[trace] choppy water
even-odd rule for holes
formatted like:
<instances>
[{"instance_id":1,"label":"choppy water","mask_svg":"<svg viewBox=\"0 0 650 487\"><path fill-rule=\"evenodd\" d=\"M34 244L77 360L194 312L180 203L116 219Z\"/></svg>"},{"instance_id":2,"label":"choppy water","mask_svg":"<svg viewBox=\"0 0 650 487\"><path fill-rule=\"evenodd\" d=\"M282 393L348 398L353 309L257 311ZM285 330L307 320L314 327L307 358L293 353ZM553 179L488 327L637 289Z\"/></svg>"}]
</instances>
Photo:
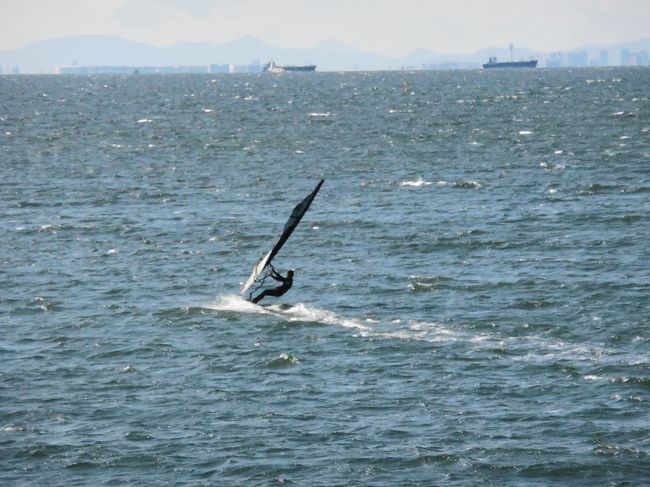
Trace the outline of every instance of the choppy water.
<instances>
[{"instance_id":1,"label":"choppy water","mask_svg":"<svg viewBox=\"0 0 650 487\"><path fill-rule=\"evenodd\" d=\"M0 77L0 477L5 485L643 485L650 477L650 69L585 69L487 72L366 73L265 76ZM263 309L238 298L239 285L279 232L290 210L323 177L327 180L306 218L275 262L277 267L298 269L293 290Z\"/></svg>"}]
</instances>

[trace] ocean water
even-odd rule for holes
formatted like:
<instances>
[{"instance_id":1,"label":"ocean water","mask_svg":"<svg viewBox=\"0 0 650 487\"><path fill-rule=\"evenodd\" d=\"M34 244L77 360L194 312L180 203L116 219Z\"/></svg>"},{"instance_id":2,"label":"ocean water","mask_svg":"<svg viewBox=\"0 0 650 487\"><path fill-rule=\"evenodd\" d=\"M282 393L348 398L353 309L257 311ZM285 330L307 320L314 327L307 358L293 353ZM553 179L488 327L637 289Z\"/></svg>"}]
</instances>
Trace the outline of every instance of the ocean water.
<instances>
[{"instance_id":1,"label":"ocean water","mask_svg":"<svg viewBox=\"0 0 650 487\"><path fill-rule=\"evenodd\" d=\"M0 477L2 485L321 485L325 486L444 485L648 485L650 468L650 68L259 75L1 76L0 87ZM268 251L292 209L322 177L326 181L306 217L273 263L280 270L297 269L293 288L284 296L254 307L238 294L256 260Z\"/></svg>"}]
</instances>

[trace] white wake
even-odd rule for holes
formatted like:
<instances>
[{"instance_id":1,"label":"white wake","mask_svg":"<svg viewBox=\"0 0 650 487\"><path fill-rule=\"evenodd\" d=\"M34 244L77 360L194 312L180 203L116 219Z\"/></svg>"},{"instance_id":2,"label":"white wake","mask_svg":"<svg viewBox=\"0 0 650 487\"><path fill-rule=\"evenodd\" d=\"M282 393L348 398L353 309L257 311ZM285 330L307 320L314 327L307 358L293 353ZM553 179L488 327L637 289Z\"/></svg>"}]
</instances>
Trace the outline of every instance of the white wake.
<instances>
[{"instance_id":1,"label":"white wake","mask_svg":"<svg viewBox=\"0 0 650 487\"><path fill-rule=\"evenodd\" d=\"M253 304L239 295L229 294L220 296L200 307L220 312L241 313L277 316L289 322L306 322L346 328L355 331L353 336L372 339L411 340L442 344L456 344L467 348L467 353L480 353L490 350L492 354L507 350L511 360L538 363L553 362L557 360L569 360L593 365L620 360L613 357L608 357L606 352L599 347L565 342L561 340L536 334L517 336L507 336L487 331L480 331L433 322L395 318L380 320L368 318L349 318L327 310L318 308L302 303L291 306L279 304L261 306Z\"/></svg>"},{"instance_id":2,"label":"white wake","mask_svg":"<svg viewBox=\"0 0 650 487\"><path fill-rule=\"evenodd\" d=\"M328 325L341 326L347 328L356 329L360 331L372 331L372 328L368 326L361 321L344 317L330 311L313 307L302 303L290 306L279 304L266 305L262 306L251 303L239 295L232 294L218 296L213 302L201 306L204 308L219 311L235 312L253 314L272 315L282 317L290 322L313 322Z\"/></svg>"},{"instance_id":3,"label":"white wake","mask_svg":"<svg viewBox=\"0 0 650 487\"><path fill-rule=\"evenodd\" d=\"M455 341L482 341L486 338L469 333L452 329L440 324L411 320L403 321L397 318L386 320L379 320L368 318L349 318L328 310L314 307L307 304L301 303L292 306L277 304L259 306L248 301L239 295L234 294L220 295L212 302L202 305L203 308L216 311L279 316L289 322L309 322L332 326L338 326L354 330L356 336L372 338L382 338L408 340L423 340L432 342Z\"/></svg>"}]
</instances>

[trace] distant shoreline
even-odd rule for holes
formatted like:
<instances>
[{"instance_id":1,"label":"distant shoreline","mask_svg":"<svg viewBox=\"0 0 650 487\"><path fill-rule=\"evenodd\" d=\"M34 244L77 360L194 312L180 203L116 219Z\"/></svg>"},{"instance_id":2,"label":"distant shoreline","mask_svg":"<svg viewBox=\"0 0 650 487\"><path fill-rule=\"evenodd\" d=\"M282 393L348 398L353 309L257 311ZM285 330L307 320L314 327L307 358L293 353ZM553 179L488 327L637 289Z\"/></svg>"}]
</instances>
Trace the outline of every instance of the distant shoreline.
<instances>
[{"instance_id":1,"label":"distant shoreline","mask_svg":"<svg viewBox=\"0 0 650 487\"><path fill-rule=\"evenodd\" d=\"M511 51L505 46L484 48L471 53L439 53L426 48L416 49L403 56L395 57L370 52L336 41L326 41L311 47L297 48L271 46L256 38L246 37L222 44L206 43L182 43L165 47L158 47L115 36L97 36L90 35L40 41L16 49L0 50L0 74L56 74L62 71L102 68L110 72L122 70L133 71L137 69L144 74L154 69L158 72L182 73L193 72L261 72L264 60L276 59L281 65L317 65L319 72L476 69L493 57L514 61L539 60L538 68L579 67L612 67L632 65L650 65L650 37L640 40L600 46L585 46L559 51L541 51L519 46Z\"/></svg>"},{"instance_id":2,"label":"distant shoreline","mask_svg":"<svg viewBox=\"0 0 650 487\"><path fill-rule=\"evenodd\" d=\"M128 70L123 71L115 70L101 70L95 71L89 70L81 72L27 73L0 73L0 78L38 76L59 76L63 77L72 76L158 76L181 75L215 75L219 76L242 75L252 75L264 77L269 76L269 73L261 72L237 72L233 73L223 72L174 71ZM437 72L466 71L487 71L479 65L475 67L443 68L398 68L355 70L323 70L307 73L282 73L282 75L303 76L312 76L321 74L352 73L414 73ZM568 70L604 70L627 69L649 69L650 66L589 66L585 67L547 67L537 68L533 70L525 69L524 72L530 72ZM518 73L523 70L514 68Z\"/></svg>"}]
</instances>

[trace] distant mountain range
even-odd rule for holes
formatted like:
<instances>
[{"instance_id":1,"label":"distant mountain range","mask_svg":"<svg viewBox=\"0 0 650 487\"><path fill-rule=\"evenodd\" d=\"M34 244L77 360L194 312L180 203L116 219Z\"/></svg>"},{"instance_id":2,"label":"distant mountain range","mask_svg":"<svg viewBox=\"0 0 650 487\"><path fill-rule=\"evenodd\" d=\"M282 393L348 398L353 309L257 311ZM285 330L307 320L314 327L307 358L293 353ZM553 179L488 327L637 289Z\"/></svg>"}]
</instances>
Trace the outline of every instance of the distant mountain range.
<instances>
[{"instance_id":1,"label":"distant mountain range","mask_svg":"<svg viewBox=\"0 0 650 487\"><path fill-rule=\"evenodd\" d=\"M58 66L152 66L226 64L249 64L254 61L262 63L273 60L281 64L316 64L319 71L376 70L408 68L420 68L424 65L436 65L442 67L478 67L493 56L506 60L510 55L507 46L500 48L486 48L471 54L444 54L425 49L418 49L401 58L388 57L367 52L333 40L326 41L309 48L287 48L270 46L255 37L244 37L224 44L204 43L178 43L168 47L157 47L132 41L116 36L96 36L92 35L39 41L19 49L0 51L0 67L5 74L17 67L21 73L53 73ZM569 51L588 51L590 58L596 58L601 50L609 51L609 64L618 65L621 49L628 49L633 52L650 51L650 38L640 41L608 46L589 46ZM551 54L522 48L515 48L515 59L545 59Z\"/></svg>"}]
</instances>

